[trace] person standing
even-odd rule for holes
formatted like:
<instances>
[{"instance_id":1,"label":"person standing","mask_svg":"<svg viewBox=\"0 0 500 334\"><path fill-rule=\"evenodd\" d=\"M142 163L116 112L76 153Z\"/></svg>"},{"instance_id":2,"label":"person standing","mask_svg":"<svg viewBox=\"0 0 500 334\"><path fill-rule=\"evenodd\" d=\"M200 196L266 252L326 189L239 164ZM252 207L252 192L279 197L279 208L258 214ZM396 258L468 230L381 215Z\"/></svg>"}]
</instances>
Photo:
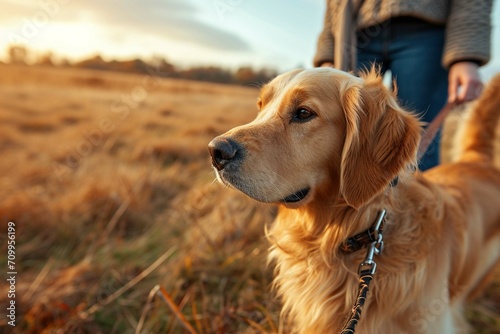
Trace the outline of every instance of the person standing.
<instances>
[{"instance_id":1,"label":"person standing","mask_svg":"<svg viewBox=\"0 0 500 334\"><path fill-rule=\"evenodd\" d=\"M492 0L327 0L327 5L323 28L319 36L314 62L315 67L332 66L345 71L357 71L370 68L374 64L379 64L382 74L389 70L397 85L398 99L403 106L417 113L425 123L430 123L446 103L460 103L478 98L483 86L477 69L489 61L491 45L490 41ZM439 133L419 162L419 170L426 170L439 164L439 153L440 137Z\"/></svg>"}]
</instances>

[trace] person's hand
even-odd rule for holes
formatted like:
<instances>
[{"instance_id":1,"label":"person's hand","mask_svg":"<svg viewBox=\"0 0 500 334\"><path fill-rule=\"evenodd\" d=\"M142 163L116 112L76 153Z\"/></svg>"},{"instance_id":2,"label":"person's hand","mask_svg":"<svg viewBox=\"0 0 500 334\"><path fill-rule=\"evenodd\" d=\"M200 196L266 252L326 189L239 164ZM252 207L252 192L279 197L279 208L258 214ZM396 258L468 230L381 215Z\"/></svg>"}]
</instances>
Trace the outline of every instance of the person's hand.
<instances>
[{"instance_id":1,"label":"person's hand","mask_svg":"<svg viewBox=\"0 0 500 334\"><path fill-rule=\"evenodd\" d=\"M448 79L449 80L448 93L448 102L453 103L460 103L473 100L480 96L483 86L478 71L478 67L477 63L464 61L462 62L457 62L450 67Z\"/></svg>"},{"instance_id":2,"label":"person's hand","mask_svg":"<svg viewBox=\"0 0 500 334\"><path fill-rule=\"evenodd\" d=\"M320 67L334 67L334 66L333 62L326 62L322 63Z\"/></svg>"}]
</instances>

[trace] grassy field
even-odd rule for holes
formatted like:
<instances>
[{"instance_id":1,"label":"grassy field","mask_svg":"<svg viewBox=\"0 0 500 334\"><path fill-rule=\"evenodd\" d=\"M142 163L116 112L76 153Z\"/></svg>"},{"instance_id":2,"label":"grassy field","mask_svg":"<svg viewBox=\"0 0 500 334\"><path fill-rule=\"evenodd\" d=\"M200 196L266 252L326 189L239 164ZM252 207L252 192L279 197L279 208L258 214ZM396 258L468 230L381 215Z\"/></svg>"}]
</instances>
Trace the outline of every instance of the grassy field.
<instances>
[{"instance_id":1,"label":"grassy field","mask_svg":"<svg viewBox=\"0 0 500 334\"><path fill-rule=\"evenodd\" d=\"M0 65L0 211L2 252L6 254L7 221L16 222L16 328L8 327L3 310L0 316L0 332L21 333L184 333L186 322L198 333L264 333L287 329L279 318L280 305L270 291L271 271L266 268L267 243L264 237L264 226L272 222L276 208L261 205L215 183L208 157L207 144L215 135L255 118L258 89L155 78L154 68L149 75L132 75L82 70ZM500 333L500 274L497 273L486 295L468 308L469 316L478 333ZM2 310L8 301L6 280L0 281L0 303ZM6 256L0 257L0 268L7 268Z\"/></svg>"}]
</instances>

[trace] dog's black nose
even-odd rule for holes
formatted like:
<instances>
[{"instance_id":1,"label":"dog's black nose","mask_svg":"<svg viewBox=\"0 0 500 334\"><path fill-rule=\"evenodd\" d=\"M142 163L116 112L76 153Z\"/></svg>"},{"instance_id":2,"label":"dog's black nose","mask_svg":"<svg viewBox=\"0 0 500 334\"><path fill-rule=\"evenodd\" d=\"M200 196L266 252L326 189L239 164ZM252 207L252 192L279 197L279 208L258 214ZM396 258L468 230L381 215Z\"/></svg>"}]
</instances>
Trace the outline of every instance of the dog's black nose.
<instances>
[{"instance_id":1,"label":"dog's black nose","mask_svg":"<svg viewBox=\"0 0 500 334\"><path fill-rule=\"evenodd\" d=\"M237 157L241 149L238 143L230 139L221 137L217 137L210 142L208 146L210 154L212 158L212 165L220 171L231 161Z\"/></svg>"}]
</instances>

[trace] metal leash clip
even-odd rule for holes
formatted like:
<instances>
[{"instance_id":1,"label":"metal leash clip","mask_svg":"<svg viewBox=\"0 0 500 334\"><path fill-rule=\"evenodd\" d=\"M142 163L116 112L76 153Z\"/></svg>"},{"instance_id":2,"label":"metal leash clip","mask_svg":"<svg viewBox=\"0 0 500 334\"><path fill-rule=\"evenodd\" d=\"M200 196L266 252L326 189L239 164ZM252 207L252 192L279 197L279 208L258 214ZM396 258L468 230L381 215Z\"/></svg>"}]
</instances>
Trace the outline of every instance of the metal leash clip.
<instances>
[{"instance_id":1,"label":"metal leash clip","mask_svg":"<svg viewBox=\"0 0 500 334\"><path fill-rule=\"evenodd\" d=\"M367 274L374 274L377 266L373 256L378 255L382 252L384 243L381 228L382 224L385 220L386 215L386 211L384 208L379 214L376 222L374 232L376 240L372 242L368 249L367 254L363 262L359 265L358 272L360 276Z\"/></svg>"}]
</instances>

